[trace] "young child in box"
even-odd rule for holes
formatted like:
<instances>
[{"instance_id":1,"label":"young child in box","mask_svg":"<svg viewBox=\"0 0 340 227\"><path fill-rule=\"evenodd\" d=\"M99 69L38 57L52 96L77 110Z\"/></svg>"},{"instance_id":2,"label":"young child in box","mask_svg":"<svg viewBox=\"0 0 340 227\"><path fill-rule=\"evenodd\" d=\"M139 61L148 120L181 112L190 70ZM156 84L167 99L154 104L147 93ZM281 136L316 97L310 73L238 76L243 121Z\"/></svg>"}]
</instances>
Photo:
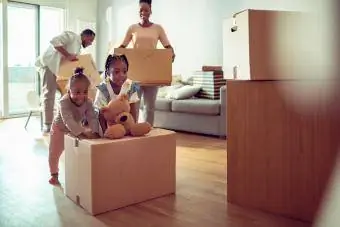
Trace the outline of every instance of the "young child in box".
<instances>
[{"instance_id":1,"label":"young child in box","mask_svg":"<svg viewBox=\"0 0 340 227\"><path fill-rule=\"evenodd\" d=\"M51 177L49 181L50 184L55 185L59 184L58 175L59 171L58 166L60 157L64 149L64 135L68 133L75 137L91 139L99 137L98 132L98 123L92 102L88 97L88 90L90 86L90 82L87 76L83 72L83 68L77 68L75 71L73 76L69 79L68 88L68 92L60 100L58 104L58 112L53 121L50 134L49 157L49 162ZM86 119L88 123L88 128L83 127L82 123L82 119Z\"/></svg>"},{"instance_id":2,"label":"young child in box","mask_svg":"<svg viewBox=\"0 0 340 227\"><path fill-rule=\"evenodd\" d=\"M137 122L138 115L137 110L135 105L139 100L138 98L139 86L127 78L127 74L129 66L128 60L125 55L118 55L112 54L107 57L105 65L104 80L102 83L97 86L97 91L94 103L94 106L98 109L99 115L99 119L100 127L99 132L102 137L107 127L107 123L103 116L100 109L107 105L111 100L115 100L119 95L123 94L127 94L129 97L131 109L131 114Z\"/></svg>"}]
</instances>

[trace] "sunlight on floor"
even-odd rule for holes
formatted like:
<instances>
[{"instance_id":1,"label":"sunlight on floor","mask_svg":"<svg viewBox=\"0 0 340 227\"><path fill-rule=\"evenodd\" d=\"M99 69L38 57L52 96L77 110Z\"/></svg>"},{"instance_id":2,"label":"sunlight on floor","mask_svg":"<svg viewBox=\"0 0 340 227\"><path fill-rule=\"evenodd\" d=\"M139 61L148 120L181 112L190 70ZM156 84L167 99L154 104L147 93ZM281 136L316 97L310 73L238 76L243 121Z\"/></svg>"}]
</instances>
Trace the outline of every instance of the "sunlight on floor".
<instances>
[{"instance_id":1,"label":"sunlight on floor","mask_svg":"<svg viewBox=\"0 0 340 227\"><path fill-rule=\"evenodd\" d=\"M8 120L0 122L0 135L2 139L0 146L0 226L9 227L34 227L39 226L50 227L78 227L134 226L143 227L157 226L186 227L223 227L227 226L240 227L244 226L251 227L263 226L300 227L308 226L303 223L298 222L257 211L248 210L226 203L226 163L225 140L189 134L178 133L177 140L176 195L167 196L93 217L66 197L62 189L48 185L49 174L48 167L48 136L43 136L40 131L39 118L32 118L27 130L24 130L25 118ZM60 181L64 185L64 157L62 156L60 167Z\"/></svg>"}]
</instances>

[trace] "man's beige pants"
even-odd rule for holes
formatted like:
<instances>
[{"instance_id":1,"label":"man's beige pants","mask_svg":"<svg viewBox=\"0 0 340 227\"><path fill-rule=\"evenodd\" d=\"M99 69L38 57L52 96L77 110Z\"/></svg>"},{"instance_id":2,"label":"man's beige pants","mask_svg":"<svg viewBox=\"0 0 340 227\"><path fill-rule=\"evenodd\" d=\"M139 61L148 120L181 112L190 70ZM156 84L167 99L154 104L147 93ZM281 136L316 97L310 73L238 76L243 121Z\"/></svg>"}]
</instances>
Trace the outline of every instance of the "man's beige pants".
<instances>
[{"instance_id":1,"label":"man's beige pants","mask_svg":"<svg viewBox=\"0 0 340 227\"><path fill-rule=\"evenodd\" d=\"M53 120L54 115L54 111L55 99L57 88L56 76L46 67L40 69L40 76L42 80L42 86L43 106L43 114L44 124L51 124Z\"/></svg>"}]
</instances>

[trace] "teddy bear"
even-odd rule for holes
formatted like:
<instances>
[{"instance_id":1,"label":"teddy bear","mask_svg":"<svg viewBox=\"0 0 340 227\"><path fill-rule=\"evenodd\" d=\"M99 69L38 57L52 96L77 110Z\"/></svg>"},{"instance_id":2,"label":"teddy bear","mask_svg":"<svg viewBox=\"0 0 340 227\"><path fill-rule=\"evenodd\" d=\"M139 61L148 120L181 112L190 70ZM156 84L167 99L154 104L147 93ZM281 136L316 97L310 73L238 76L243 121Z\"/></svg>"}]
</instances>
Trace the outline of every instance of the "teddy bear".
<instances>
[{"instance_id":1,"label":"teddy bear","mask_svg":"<svg viewBox=\"0 0 340 227\"><path fill-rule=\"evenodd\" d=\"M111 100L108 105L102 108L101 111L106 121L108 126L104 133L104 137L110 139L118 139L124 137L125 135L136 136L143 136L151 131L152 127L148 122L140 123L136 123L133 117L130 112L130 105L128 95L120 94L115 100Z\"/></svg>"}]
</instances>

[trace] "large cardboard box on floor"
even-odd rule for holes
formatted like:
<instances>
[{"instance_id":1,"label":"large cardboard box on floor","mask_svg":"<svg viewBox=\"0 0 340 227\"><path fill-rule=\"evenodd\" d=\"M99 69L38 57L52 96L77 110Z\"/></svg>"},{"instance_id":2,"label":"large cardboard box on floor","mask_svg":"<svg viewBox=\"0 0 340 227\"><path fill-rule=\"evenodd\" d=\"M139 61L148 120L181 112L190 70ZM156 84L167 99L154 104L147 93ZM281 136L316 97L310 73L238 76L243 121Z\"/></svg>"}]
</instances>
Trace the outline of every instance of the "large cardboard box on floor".
<instances>
[{"instance_id":1,"label":"large cardboard box on floor","mask_svg":"<svg viewBox=\"0 0 340 227\"><path fill-rule=\"evenodd\" d=\"M149 134L143 137L128 137L117 140L98 139L94 140L79 140L67 135L65 137L65 192L68 197L93 215L102 213L170 194L175 193L176 181L176 136L175 132L161 129L153 129Z\"/></svg>"},{"instance_id":2,"label":"large cardboard box on floor","mask_svg":"<svg viewBox=\"0 0 340 227\"><path fill-rule=\"evenodd\" d=\"M56 75L57 77L57 81L66 81L73 75L76 68L80 67L84 68L84 73L89 79L91 83L91 87L93 88L101 82L100 74L99 73L92 57L91 54L85 54L83 55L79 55L77 61L71 61L65 60L65 59L61 61L58 75Z\"/></svg>"},{"instance_id":3,"label":"large cardboard box on floor","mask_svg":"<svg viewBox=\"0 0 340 227\"><path fill-rule=\"evenodd\" d=\"M121 48L117 48L113 50L115 54L124 54L128 58L129 64L128 78L145 86L171 85L172 77L172 50L168 49L141 49Z\"/></svg>"}]
</instances>

